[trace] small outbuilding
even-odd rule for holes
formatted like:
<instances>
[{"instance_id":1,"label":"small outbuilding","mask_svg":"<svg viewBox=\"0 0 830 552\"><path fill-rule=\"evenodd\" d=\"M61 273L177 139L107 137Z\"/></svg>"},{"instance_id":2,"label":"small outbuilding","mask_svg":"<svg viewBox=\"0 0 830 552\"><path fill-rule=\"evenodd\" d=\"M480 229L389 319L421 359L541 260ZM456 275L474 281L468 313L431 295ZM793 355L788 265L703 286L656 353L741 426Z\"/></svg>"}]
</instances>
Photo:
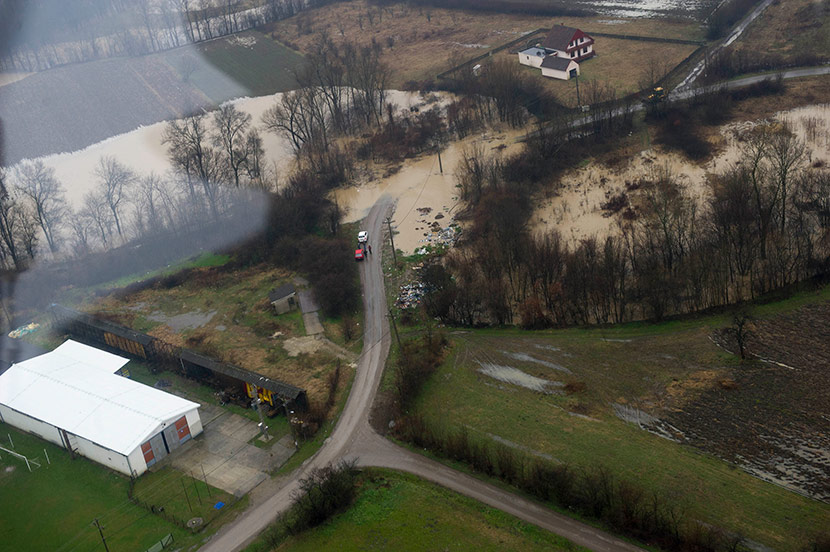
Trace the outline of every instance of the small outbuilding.
<instances>
[{"instance_id":1,"label":"small outbuilding","mask_svg":"<svg viewBox=\"0 0 830 552\"><path fill-rule=\"evenodd\" d=\"M579 64L571 59L551 55L546 57L541 64L542 76L564 80L567 80L580 74Z\"/></svg>"},{"instance_id":2,"label":"small outbuilding","mask_svg":"<svg viewBox=\"0 0 830 552\"><path fill-rule=\"evenodd\" d=\"M202 426L198 411L199 404L145 385L117 374L128 363L127 359L68 339L57 349L13 365L0 376L0 420L65 448L72 454L79 454L119 472L135 477L145 472L147 468L202 432Z\"/></svg>"},{"instance_id":3,"label":"small outbuilding","mask_svg":"<svg viewBox=\"0 0 830 552\"><path fill-rule=\"evenodd\" d=\"M296 295L295 285L289 283L272 290L269 294L269 299L277 314L281 314L296 309L298 305Z\"/></svg>"},{"instance_id":4,"label":"small outbuilding","mask_svg":"<svg viewBox=\"0 0 830 552\"><path fill-rule=\"evenodd\" d=\"M540 68L544 59L549 55L545 49L537 47L532 47L518 53L520 64L536 68Z\"/></svg>"}]
</instances>

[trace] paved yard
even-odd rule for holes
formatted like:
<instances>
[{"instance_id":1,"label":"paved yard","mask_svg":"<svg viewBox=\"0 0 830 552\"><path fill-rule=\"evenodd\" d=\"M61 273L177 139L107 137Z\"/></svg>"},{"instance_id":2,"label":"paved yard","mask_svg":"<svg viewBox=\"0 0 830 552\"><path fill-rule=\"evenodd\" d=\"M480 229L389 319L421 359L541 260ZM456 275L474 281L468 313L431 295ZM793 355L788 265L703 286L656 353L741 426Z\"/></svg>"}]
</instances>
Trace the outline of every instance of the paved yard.
<instances>
[{"instance_id":1,"label":"paved yard","mask_svg":"<svg viewBox=\"0 0 830 552\"><path fill-rule=\"evenodd\" d=\"M283 436L268 449L261 449L248 442L259 433L258 425L250 419L229 412L217 406L204 404L199 409L204 428L203 434L185 444L181 449L170 456L172 465L178 469L201 479L203 469L209 484L240 497L244 495L268 477L268 472L282 465L294 452L293 440L290 435Z\"/></svg>"}]
</instances>

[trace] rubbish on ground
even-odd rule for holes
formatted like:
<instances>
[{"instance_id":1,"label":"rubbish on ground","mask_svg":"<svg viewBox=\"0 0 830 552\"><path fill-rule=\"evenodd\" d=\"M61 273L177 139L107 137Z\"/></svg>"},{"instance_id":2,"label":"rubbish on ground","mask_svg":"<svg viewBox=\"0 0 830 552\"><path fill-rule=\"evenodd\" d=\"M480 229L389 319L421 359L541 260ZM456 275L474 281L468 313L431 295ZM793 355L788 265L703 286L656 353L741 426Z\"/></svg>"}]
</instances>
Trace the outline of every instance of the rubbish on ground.
<instances>
[{"instance_id":1,"label":"rubbish on ground","mask_svg":"<svg viewBox=\"0 0 830 552\"><path fill-rule=\"evenodd\" d=\"M22 326L9 332L8 336L11 338L17 339L25 335L33 332L37 330L41 325L37 323L32 323Z\"/></svg>"}]
</instances>

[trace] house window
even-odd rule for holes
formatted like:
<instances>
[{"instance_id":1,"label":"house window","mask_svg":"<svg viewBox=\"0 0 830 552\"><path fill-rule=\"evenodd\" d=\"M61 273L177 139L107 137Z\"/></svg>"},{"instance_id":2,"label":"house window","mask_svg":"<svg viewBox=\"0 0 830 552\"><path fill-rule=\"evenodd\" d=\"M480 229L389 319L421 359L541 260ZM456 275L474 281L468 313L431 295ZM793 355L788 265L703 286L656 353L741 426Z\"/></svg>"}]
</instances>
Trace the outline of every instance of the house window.
<instances>
[{"instance_id":1,"label":"house window","mask_svg":"<svg viewBox=\"0 0 830 552\"><path fill-rule=\"evenodd\" d=\"M570 57L574 58L573 57L575 56L576 52L574 51L573 50L570 54Z\"/></svg>"}]
</instances>

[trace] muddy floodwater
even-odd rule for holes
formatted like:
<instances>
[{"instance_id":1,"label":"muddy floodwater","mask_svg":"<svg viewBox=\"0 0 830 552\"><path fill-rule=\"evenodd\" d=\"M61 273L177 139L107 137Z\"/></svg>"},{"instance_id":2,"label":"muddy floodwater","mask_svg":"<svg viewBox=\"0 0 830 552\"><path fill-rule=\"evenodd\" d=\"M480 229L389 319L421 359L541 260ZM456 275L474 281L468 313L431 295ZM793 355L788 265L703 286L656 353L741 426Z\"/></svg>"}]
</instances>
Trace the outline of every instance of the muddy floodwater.
<instances>
[{"instance_id":1,"label":"muddy floodwater","mask_svg":"<svg viewBox=\"0 0 830 552\"><path fill-rule=\"evenodd\" d=\"M646 149L620 167L612 168L594 161L582 168L570 171L561 178L561 188L554 193L548 190L537 198L537 207L530 219L530 227L533 232L541 234L555 229L567 240L574 243L591 236L603 238L617 231L621 214L613 215L602 207L613 196L626 192L641 180L651 180L661 173L671 174L687 195L701 205L711 196L706 174L721 172L735 166L741 158L742 134L765 121L750 121L728 124L720 129L723 145L720 152L707 163L697 164L676 153L664 152L657 148ZM830 165L830 104L815 105L777 113L771 120L786 123L805 146L805 160L808 165L819 161ZM628 193L630 198L636 197L637 191Z\"/></svg>"},{"instance_id":2,"label":"muddy floodwater","mask_svg":"<svg viewBox=\"0 0 830 552\"><path fill-rule=\"evenodd\" d=\"M392 219L395 230L395 247L409 256L424 246L434 243L437 227L446 228L453 222L453 218L462 206L455 176L456 169L465 149L482 146L486 153L504 156L518 151L522 146L517 140L525 135L523 131L510 130L502 132L488 132L469 137L464 140L452 143L442 152L440 166L436 154L406 162L400 170L391 176L373 178L360 185L336 190L333 195L345 213L344 222L354 222L365 218L372 206L381 198L387 198L393 201L396 207Z\"/></svg>"},{"instance_id":3,"label":"muddy floodwater","mask_svg":"<svg viewBox=\"0 0 830 552\"><path fill-rule=\"evenodd\" d=\"M66 199L70 206L76 209L81 205L84 195L94 189L97 184L94 172L101 156L112 156L131 169L140 177L153 173L163 176L172 169L168 156L166 146L162 144L162 137L167 121L138 128L130 132L109 138L78 151L50 155L39 158L48 166L53 167L66 192ZM290 144L287 139L260 129L268 165L284 177L293 165L293 155ZM231 102L242 111L251 115L253 126L262 127L261 118L266 110L280 100L282 93L272 95L238 99ZM421 103L419 94L389 90L387 100L407 111L410 106Z\"/></svg>"}]
</instances>

